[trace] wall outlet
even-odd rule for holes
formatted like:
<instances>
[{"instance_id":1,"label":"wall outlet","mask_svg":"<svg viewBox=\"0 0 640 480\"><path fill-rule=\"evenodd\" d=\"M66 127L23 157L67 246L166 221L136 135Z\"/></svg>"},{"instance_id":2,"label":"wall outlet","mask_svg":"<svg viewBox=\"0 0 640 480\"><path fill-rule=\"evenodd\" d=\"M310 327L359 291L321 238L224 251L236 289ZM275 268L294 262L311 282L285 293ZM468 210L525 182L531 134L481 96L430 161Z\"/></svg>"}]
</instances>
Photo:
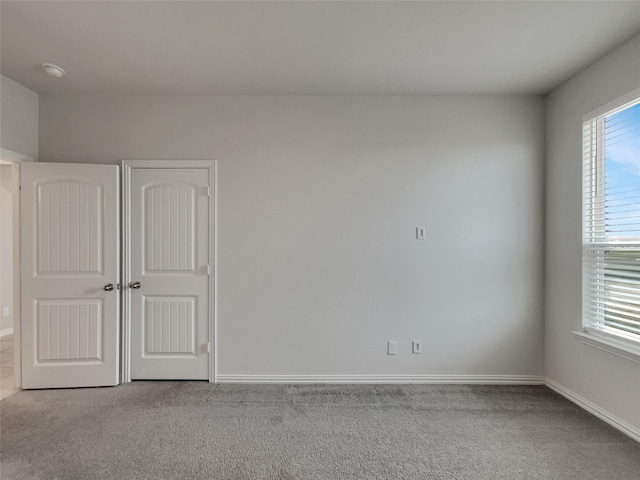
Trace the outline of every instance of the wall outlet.
<instances>
[{"instance_id":1,"label":"wall outlet","mask_svg":"<svg viewBox=\"0 0 640 480\"><path fill-rule=\"evenodd\" d=\"M426 228L424 227L419 226L417 227L416 228L416 239L419 240L425 240Z\"/></svg>"},{"instance_id":2,"label":"wall outlet","mask_svg":"<svg viewBox=\"0 0 640 480\"><path fill-rule=\"evenodd\" d=\"M421 354L422 352L422 342L419 340L417 340L412 342L412 350L413 354Z\"/></svg>"},{"instance_id":3,"label":"wall outlet","mask_svg":"<svg viewBox=\"0 0 640 480\"><path fill-rule=\"evenodd\" d=\"M2 310L2 315L5 316L10 316L10 308L8 307L4 307Z\"/></svg>"},{"instance_id":4,"label":"wall outlet","mask_svg":"<svg viewBox=\"0 0 640 480\"><path fill-rule=\"evenodd\" d=\"M395 341L389 341L388 343L388 347L387 351L388 355L396 355L397 353L397 342Z\"/></svg>"}]
</instances>

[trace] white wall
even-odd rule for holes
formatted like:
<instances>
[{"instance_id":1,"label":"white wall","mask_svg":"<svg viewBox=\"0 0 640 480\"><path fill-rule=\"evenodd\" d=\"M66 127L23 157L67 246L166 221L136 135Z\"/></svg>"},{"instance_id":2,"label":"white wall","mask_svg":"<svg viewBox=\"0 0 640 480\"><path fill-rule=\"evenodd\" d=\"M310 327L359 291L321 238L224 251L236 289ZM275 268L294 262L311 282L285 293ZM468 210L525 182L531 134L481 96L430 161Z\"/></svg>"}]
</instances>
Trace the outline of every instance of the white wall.
<instances>
[{"instance_id":1,"label":"white wall","mask_svg":"<svg viewBox=\"0 0 640 480\"><path fill-rule=\"evenodd\" d=\"M546 376L640 431L640 365L578 342L571 332L581 329L581 252L582 116L599 107L640 87L640 35L613 52L551 93L547 100L546 237Z\"/></svg>"},{"instance_id":2,"label":"white wall","mask_svg":"<svg viewBox=\"0 0 640 480\"><path fill-rule=\"evenodd\" d=\"M7 77L0 75L0 147L37 159L39 150L39 99L38 94L26 88Z\"/></svg>"},{"instance_id":3,"label":"white wall","mask_svg":"<svg viewBox=\"0 0 640 480\"><path fill-rule=\"evenodd\" d=\"M40 101L41 161L114 163L122 159L218 159L219 373L255 375L364 374L413 375L543 375L542 277L543 273L543 98L537 97L231 97L81 95L44 94ZM386 340L398 340L399 355L386 356ZM423 355L409 354L412 339L424 341ZM427 226L427 240L415 240L415 227Z\"/></svg>"}]
</instances>

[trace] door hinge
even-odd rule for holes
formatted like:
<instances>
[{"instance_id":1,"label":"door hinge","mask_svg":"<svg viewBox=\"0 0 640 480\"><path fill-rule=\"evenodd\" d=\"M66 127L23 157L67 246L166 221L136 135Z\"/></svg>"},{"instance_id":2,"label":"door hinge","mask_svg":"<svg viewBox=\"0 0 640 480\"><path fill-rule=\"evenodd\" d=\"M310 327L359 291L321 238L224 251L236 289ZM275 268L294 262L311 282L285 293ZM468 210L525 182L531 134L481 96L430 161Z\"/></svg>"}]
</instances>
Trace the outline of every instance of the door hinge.
<instances>
[{"instance_id":1,"label":"door hinge","mask_svg":"<svg viewBox=\"0 0 640 480\"><path fill-rule=\"evenodd\" d=\"M206 274L209 275L211 274L211 269L210 265L207 265L206 268Z\"/></svg>"},{"instance_id":2,"label":"door hinge","mask_svg":"<svg viewBox=\"0 0 640 480\"><path fill-rule=\"evenodd\" d=\"M211 190L210 186L206 186L204 187L203 188L203 194L210 198L211 195Z\"/></svg>"},{"instance_id":3,"label":"door hinge","mask_svg":"<svg viewBox=\"0 0 640 480\"><path fill-rule=\"evenodd\" d=\"M211 353L211 344L209 341L207 344L207 353Z\"/></svg>"}]
</instances>

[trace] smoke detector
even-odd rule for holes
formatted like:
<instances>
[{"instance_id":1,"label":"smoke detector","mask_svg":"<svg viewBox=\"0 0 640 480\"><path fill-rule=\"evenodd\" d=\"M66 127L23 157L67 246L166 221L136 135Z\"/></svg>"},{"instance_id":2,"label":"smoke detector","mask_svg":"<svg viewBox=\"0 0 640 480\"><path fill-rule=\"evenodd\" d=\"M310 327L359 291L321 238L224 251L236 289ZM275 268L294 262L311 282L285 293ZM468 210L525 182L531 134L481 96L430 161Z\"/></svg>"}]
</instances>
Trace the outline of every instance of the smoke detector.
<instances>
[{"instance_id":1,"label":"smoke detector","mask_svg":"<svg viewBox=\"0 0 640 480\"><path fill-rule=\"evenodd\" d=\"M53 64L47 63L43 63L42 66L45 72L49 75L53 76L57 78L60 78L66 73L65 70L58 66Z\"/></svg>"}]
</instances>

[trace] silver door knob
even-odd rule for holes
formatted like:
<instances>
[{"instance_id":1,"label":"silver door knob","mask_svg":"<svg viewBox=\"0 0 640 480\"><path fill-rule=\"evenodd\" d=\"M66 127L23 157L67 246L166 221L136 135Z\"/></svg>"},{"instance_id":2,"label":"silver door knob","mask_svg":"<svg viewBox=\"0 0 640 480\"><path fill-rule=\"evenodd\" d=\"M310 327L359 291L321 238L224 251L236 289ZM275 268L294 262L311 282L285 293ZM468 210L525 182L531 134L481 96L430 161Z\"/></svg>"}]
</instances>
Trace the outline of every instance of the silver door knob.
<instances>
[{"instance_id":1,"label":"silver door knob","mask_svg":"<svg viewBox=\"0 0 640 480\"><path fill-rule=\"evenodd\" d=\"M105 291L110 291L114 290L114 285L110 283L110 284L105 285L103 288Z\"/></svg>"},{"instance_id":2,"label":"silver door knob","mask_svg":"<svg viewBox=\"0 0 640 480\"><path fill-rule=\"evenodd\" d=\"M129 287L133 289L137 289L141 288L141 286L140 282L131 282L133 283L129 283Z\"/></svg>"}]
</instances>

